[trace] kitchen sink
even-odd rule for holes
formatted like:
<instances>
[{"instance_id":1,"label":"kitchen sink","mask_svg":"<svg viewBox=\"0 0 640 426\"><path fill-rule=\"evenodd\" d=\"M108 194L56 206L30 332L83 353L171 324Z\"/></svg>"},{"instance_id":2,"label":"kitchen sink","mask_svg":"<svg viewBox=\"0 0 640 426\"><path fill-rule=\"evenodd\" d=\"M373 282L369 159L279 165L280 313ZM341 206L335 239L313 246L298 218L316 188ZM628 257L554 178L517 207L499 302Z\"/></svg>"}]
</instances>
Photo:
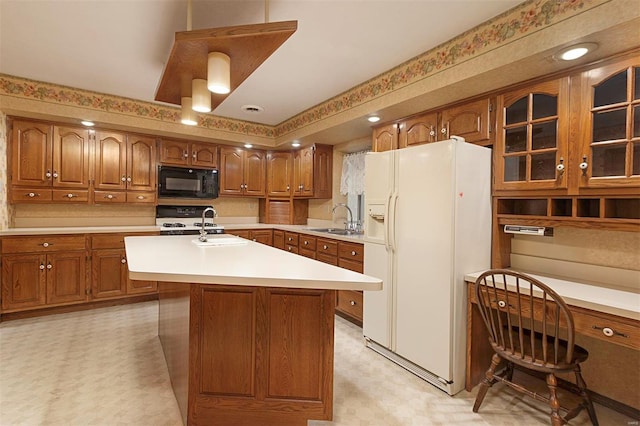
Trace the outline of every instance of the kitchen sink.
<instances>
[{"instance_id":1,"label":"kitchen sink","mask_svg":"<svg viewBox=\"0 0 640 426\"><path fill-rule=\"evenodd\" d=\"M318 228L314 229L309 229L310 231L327 233L335 235L357 235L358 233L354 231L344 229L336 228Z\"/></svg>"},{"instance_id":2,"label":"kitchen sink","mask_svg":"<svg viewBox=\"0 0 640 426\"><path fill-rule=\"evenodd\" d=\"M211 235L213 236L208 237L207 241L201 241L198 239L191 240L193 241L191 242L200 247L222 246L239 245L243 245L249 242L245 239L241 238L232 236L215 236Z\"/></svg>"}]
</instances>

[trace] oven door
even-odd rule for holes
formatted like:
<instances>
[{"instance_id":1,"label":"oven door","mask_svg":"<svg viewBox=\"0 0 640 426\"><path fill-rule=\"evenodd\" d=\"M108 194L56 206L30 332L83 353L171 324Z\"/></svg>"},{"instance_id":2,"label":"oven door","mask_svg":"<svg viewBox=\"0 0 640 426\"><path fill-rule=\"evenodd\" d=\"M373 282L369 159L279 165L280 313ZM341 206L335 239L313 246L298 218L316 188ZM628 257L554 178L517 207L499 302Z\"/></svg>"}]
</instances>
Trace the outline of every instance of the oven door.
<instances>
[{"instance_id":1,"label":"oven door","mask_svg":"<svg viewBox=\"0 0 640 426\"><path fill-rule=\"evenodd\" d=\"M158 198L186 198L209 199L214 199L218 197L218 170L184 168L161 166L158 167Z\"/></svg>"}]
</instances>

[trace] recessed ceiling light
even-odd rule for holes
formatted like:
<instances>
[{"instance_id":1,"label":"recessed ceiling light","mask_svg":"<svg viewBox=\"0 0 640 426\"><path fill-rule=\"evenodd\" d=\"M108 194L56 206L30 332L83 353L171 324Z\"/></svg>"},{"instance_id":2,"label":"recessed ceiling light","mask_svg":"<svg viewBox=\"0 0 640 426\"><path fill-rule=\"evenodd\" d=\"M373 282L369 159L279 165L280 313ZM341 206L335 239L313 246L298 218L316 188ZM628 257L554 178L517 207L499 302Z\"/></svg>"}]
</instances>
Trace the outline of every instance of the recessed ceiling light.
<instances>
[{"instance_id":1,"label":"recessed ceiling light","mask_svg":"<svg viewBox=\"0 0 640 426\"><path fill-rule=\"evenodd\" d=\"M81 121L81 123L82 125L90 127L95 125L95 123L91 121L85 120Z\"/></svg>"},{"instance_id":2,"label":"recessed ceiling light","mask_svg":"<svg viewBox=\"0 0 640 426\"><path fill-rule=\"evenodd\" d=\"M256 105L244 105L240 108L245 112L250 113L259 113L264 111L264 108L261 107Z\"/></svg>"},{"instance_id":3,"label":"recessed ceiling light","mask_svg":"<svg viewBox=\"0 0 640 426\"><path fill-rule=\"evenodd\" d=\"M367 119L369 122L374 123L380 121L380 117L376 115L371 115L373 116L369 116Z\"/></svg>"},{"instance_id":4,"label":"recessed ceiling light","mask_svg":"<svg viewBox=\"0 0 640 426\"><path fill-rule=\"evenodd\" d=\"M252 148L253 146L253 145L249 143L245 143L244 146L246 148Z\"/></svg>"},{"instance_id":5,"label":"recessed ceiling light","mask_svg":"<svg viewBox=\"0 0 640 426\"><path fill-rule=\"evenodd\" d=\"M295 141L291 143L292 147L299 147L300 145L300 143L296 141Z\"/></svg>"},{"instance_id":6,"label":"recessed ceiling light","mask_svg":"<svg viewBox=\"0 0 640 426\"><path fill-rule=\"evenodd\" d=\"M553 56L554 58L563 60L568 61L577 59L583 56L589 52L594 50L599 46L595 43L583 43L575 45L563 49Z\"/></svg>"}]
</instances>

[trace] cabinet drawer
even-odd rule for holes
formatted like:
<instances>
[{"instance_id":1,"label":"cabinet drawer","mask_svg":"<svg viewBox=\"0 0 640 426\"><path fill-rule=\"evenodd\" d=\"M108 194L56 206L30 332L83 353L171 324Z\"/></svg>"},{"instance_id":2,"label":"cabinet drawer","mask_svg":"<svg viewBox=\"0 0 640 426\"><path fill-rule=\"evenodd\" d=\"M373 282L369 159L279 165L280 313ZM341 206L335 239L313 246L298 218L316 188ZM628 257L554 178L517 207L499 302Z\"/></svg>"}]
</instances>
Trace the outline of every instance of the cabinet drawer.
<instances>
[{"instance_id":1,"label":"cabinet drawer","mask_svg":"<svg viewBox=\"0 0 640 426\"><path fill-rule=\"evenodd\" d=\"M299 247L308 250L316 251L316 246L317 238L315 237L311 237L303 234L299 236Z\"/></svg>"},{"instance_id":2,"label":"cabinet drawer","mask_svg":"<svg viewBox=\"0 0 640 426\"><path fill-rule=\"evenodd\" d=\"M13 202L50 202L52 199L52 190L48 189L28 188L15 188L11 190L11 198Z\"/></svg>"},{"instance_id":3,"label":"cabinet drawer","mask_svg":"<svg viewBox=\"0 0 640 426\"><path fill-rule=\"evenodd\" d=\"M117 191L94 191L93 199L94 197L94 203L98 204L117 203L126 203L126 193Z\"/></svg>"},{"instance_id":4,"label":"cabinet drawer","mask_svg":"<svg viewBox=\"0 0 640 426\"><path fill-rule=\"evenodd\" d=\"M86 250L85 235L79 235L77 236L44 236L22 237L2 238L2 254L13 253L46 252L78 250Z\"/></svg>"},{"instance_id":5,"label":"cabinet drawer","mask_svg":"<svg viewBox=\"0 0 640 426\"><path fill-rule=\"evenodd\" d=\"M360 273L363 273L363 263L361 262L350 260L351 259L338 258L338 266L347 269Z\"/></svg>"},{"instance_id":6,"label":"cabinet drawer","mask_svg":"<svg viewBox=\"0 0 640 426\"><path fill-rule=\"evenodd\" d=\"M91 237L91 248L95 250L96 249L124 249L124 235L95 235Z\"/></svg>"},{"instance_id":7,"label":"cabinet drawer","mask_svg":"<svg viewBox=\"0 0 640 426\"><path fill-rule=\"evenodd\" d=\"M337 256L334 256L322 253L318 251L316 254L316 260L318 260L322 262L336 266L338 266L338 260Z\"/></svg>"},{"instance_id":8,"label":"cabinet drawer","mask_svg":"<svg viewBox=\"0 0 640 426\"><path fill-rule=\"evenodd\" d=\"M285 250L292 253L298 254L298 247L287 244L285 247Z\"/></svg>"},{"instance_id":9,"label":"cabinet drawer","mask_svg":"<svg viewBox=\"0 0 640 426\"><path fill-rule=\"evenodd\" d=\"M363 317L363 294L357 291L343 290L339 290L337 296L337 304L336 308L341 311L346 313L361 321L362 321Z\"/></svg>"},{"instance_id":10,"label":"cabinet drawer","mask_svg":"<svg viewBox=\"0 0 640 426\"><path fill-rule=\"evenodd\" d=\"M89 198L89 190L52 190L52 200L56 202L80 203L84 203L88 202Z\"/></svg>"},{"instance_id":11,"label":"cabinet drawer","mask_svg":"<svg viewBox=\"0 0 640 426\"><path fill-rule=\"evenodd\" d=\"M233 235L246 239L250 239L250 231L248 230L225 230L225 233L232 235Z\"/></svg>"},{"instance_id":12,"label":"cabinet drawer","mask_svg":"<svg viewBox=\"0 0 640 426\"><path fill-rule=\"evenodd\" d=\"M317 240L317 253L326 255L337 256L338 252L338 245L337 241L330 240L319 238Z\"/></svg>"},{"instance_id":13,"label":"cabinet drawer","mask_svg":"<svg viewBox=\"0 0 640 426\"><path fill-rule=\"evenodd\" d=\"M315 250L309 250L301 246L298 250L298 254L312 259L316 259L316 254Z\"/></svg>"},{"instance_id":14,"label":"cabinet drawer","mask_svg":"<svg viewBox=\"0 0 640 426\"><path fill-rule=\"evenodd\" d=\"M285 232L285 244L288 246L298 246L299 238L299 234L290 232Z\"/></svg>"},{"instance_id":15,"label":"cabinet drawer","mask_svg":"<svg viewBox=\"0 0 640 426\"><path fill-rule=\"evenodd\" d=\"M363 254L364 250L362 244L342 242L338 243L338 256L343 259L346 259L358 262L363 262Z\"/></svg>"},{"instance_id":16,"label":"cabinet drawer","mask_svg":"<svg viewBox=\"0 0 640 426\"><path fill-rule=\"evenodd\" d=\"M126 194L126 203L143 204L155 204L156 200L156 192L140 191L128 191Z\"/></svg>"},{"instance_id":17,"label":"cabinet drawer","mask_svg":"<svg viewBox=\"0 0 640 426\"><path fill-rule=\"evenodd\" d=\"M631 348L636 350L640 350L640 328L637 321L627 320L623 318L612 316L602 317L582 312L576 312L574 309L573 314L576 332L595 338Z\"/></svg>"}]
</instances>

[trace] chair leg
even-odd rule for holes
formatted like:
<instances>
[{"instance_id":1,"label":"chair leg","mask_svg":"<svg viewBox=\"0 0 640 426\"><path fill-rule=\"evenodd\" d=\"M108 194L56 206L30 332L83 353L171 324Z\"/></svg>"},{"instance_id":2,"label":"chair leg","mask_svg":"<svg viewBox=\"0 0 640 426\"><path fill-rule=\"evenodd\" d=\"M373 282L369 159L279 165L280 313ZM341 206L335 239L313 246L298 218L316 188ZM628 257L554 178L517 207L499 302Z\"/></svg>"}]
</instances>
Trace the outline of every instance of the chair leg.
<instances>
[{"instance_id":1,"label":"chair leg","mask_svg":"<svg viewBox=\"0 0 640 426\"><path fill-rule=\"evenodd\" d=\"M494 375L497 368L500 363L500 358L496 353L492 357L491 364L489 368L485 374L485 378L481 381L480 386L473 408L473 412L478 412L479 408L483 401L489 388L496 382Z\"/></svg>"},{"instance_id":2,"label":"chair leg","mask_svg":"<svg viewBox=\"0 0 640 426\"><path fill-rule=\"evenodd\" d=\"M594 406L587 389L587 386L581 374L581 369L579 365L576 365L575 372L576 379L576 383L579 389L591 421L593 426L599 426Z\"/></svg>"},{"instance_id":3,"label":"chair leg","mask_svg":"<svg viewBox=\"0 0 640 426\"><path fill-rule=\"evenodd\" d=\"M551 424L554 426L560 426L565 423L561 417L559 412L560 406L556 391L557 385L557 380L554 374L550 373L551 374L547 374L546 380L550 393L549 402L551 409Z\"/></svg>"},{"instance_id":4,"label":"chair leg","mask_svg":"<svg viewBox=\"0 0 640 426\"><path fill-rule=\"evenodd\" d=\"M508 381L512 381L513 377L514 369L514 365L512 362L508 362L506 371L505 378Z\"/></svg>"}]
</instances>

